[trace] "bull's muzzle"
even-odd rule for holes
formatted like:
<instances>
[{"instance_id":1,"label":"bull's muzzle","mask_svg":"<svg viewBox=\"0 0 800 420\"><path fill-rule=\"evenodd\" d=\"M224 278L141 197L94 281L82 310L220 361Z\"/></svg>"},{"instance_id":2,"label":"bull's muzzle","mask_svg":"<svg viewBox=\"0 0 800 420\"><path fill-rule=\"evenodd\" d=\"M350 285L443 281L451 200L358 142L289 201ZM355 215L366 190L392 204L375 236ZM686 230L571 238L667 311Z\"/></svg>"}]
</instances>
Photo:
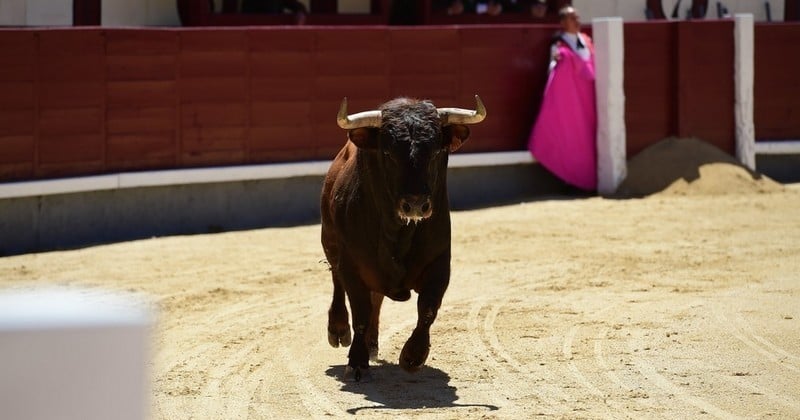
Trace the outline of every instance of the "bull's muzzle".
<instances>
[{"instance_id":1,"label":"bull's muzzle","mask_svg":"<svg viewBox=\"0 0 800 420\"><path fill-rule=\"evenodd\" d=\"M433 208L430 196L426 195L407 195L400 198L397 208L398 216L409 225L412 222L416 223L422 220L429 218L432 214Z\"/></svg>"}]
</instances>

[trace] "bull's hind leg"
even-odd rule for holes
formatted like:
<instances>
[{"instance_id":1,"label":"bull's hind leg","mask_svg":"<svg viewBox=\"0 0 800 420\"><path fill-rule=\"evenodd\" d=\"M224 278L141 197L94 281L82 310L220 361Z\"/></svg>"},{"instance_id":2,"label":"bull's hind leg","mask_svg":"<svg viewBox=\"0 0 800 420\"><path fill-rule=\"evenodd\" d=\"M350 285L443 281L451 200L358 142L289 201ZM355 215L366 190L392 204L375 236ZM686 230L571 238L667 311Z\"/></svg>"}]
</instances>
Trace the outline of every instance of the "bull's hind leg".
<instances>
[{"instance_id":1,"label":"bull's hind leg","mask_svg":"<svg viewBox=\"0 0 800 420\"><path fill-rule=\"evenodd\" d=\"M332 274L333 280L333 293L332 302L328 312L328 326L327 328L329 344L333 347L340 347L338 346L348 347L352 341L351 331L348 319L349 315L345 303L345 293L344 288L338 278L338 274L334 271Z\"/></svg>"},{"instance_id":2,"label":"bull's hind leg","mask_svg":"<svg viewBox=\"0 0 800 420\"><path fill-rule=\"evenodd\" d=\"M369 353L369 359L373 361L377 360L379 348L379 324L380 312L384 296L381 293L371 292L371 307L370 322L366 334L366 341Z\"/></svg>"},{"instance_id":3,"label":"bull's hind leg","mask_svg":"<svg viewBox=\"0 0 800 420\"><path fill-rule=\"evenodd\" d=\"M352 337L350 334L350 324L347 319L349 315L344 300L344 287L339 279L339 275L337 267L331 267L331 276L333 279L333 298L331 301L331 306L328 310L328 343L334 347L345 347L349 346L352 341Z\"/></svg>"},{"instance_id":4,"label":"bull's hind leg","mask_svg":"<svg viewBox=\"0 0 800 420\"><path fill-rule=\"evenodd\" d=\"M419 294L417 303L418 319L416 327L402 349L399 361L400 367L409 372L416 372L423 366L428 357L430 346L430 328L436 318L444 294L449 283L449 274L450 255L449 251L438 258L427 268L423 274L417 290Z\"/></svg>"},{"instance_id":5,"label":"bull's hind leg","mask_svg":"<svg viewBox=\"0 0 800 420\"><path fill-rule=\"evenodd\" d=\"M372 378L369 369L369 352L366 337L371 318L372 309L370 291L366 289L360 281L352 279L353 282L347 284L347 294L352 312L353 331L354 331L353 341L348 354L348 363L345 373L345 380L368 381Z\"/></svg>"}]
</instances>

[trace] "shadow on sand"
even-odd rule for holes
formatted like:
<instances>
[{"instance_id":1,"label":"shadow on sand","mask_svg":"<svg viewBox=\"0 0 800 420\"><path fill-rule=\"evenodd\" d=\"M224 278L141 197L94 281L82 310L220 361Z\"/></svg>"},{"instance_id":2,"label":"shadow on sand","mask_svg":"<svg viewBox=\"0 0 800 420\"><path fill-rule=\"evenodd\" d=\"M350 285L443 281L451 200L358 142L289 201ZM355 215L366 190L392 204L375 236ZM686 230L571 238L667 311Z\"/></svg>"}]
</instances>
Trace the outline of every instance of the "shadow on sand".
<instances>
[{"instance_id":1,"label":"shadow on sand","mask_svg":"<svg viewBox=\"0 0 800 420\"><path fill-rule=\"evenodd\" d=\"M409 374L396 365L380 359L379 363L370 367L373 378L371 382L344 382L345 365L330 366L326 371L327 375L342 382L341 391L363 395L366 400L377 404L369 405L347 409L348 413L355 414L362 410L379 409L405 410L412 409L467 407L482 408L492 412L500 408L489 404L456 404L458 398L455 387L449 385L450 377L443 370L427 366L417 373Z\"/></svg>"}]
</instances>

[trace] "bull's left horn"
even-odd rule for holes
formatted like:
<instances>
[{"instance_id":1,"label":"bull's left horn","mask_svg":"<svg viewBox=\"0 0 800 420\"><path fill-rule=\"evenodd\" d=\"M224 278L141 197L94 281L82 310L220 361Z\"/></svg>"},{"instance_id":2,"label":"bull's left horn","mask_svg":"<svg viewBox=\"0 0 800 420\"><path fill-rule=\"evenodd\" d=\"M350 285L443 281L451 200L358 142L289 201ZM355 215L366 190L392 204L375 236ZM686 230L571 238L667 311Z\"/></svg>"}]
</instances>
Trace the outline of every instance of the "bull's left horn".
<instances>
[{"instance_id":1,"label":"bull's left horn","mask_svg":"<svg viewBox=\"0 0 800 420\"><path fill-rule=\"evenodd\" d=\"M487 113L484 105L478 95L475 95L476 105L476 109L472 110L459 108L437 108L440 117L443 125L456 124L475 124L479 123L485 119Z\"/></svg>"},{"instance_id":2,"label":"bull's left horn","mask_svg":"<svg viewBox=\"0 0 800 420\"><path fill-rule=\"evenodd\" d=\"M381 127L382 120L381 115L381 111L377 110L367 111L351 115L347 115L347 98L345 97L342 102L337 117L337 122L340 128L348 130L367 127L373 127L377 128Z\"/></svg>"}]
</instances>

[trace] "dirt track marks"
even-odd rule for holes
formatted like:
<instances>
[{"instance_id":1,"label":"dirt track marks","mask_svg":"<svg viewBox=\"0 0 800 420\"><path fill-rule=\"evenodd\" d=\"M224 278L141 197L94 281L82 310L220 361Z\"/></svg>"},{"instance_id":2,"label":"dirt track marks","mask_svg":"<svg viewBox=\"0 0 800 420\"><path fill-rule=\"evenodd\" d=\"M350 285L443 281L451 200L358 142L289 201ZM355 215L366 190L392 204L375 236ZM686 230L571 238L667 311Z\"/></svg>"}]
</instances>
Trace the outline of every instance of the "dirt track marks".
<instances>
[{"instance_id":1,"label":"dirt track marks","mask_svg":"<svg viewBox=\"0 0 800 420\"><path fill-rule=\"evenodd\" d=\"M382 319L380 362L373 366L375 381L367 385L340 381L348 350L330 348L325 337L326 312L330 299L330 277L321 261L318 226L154 239L77 250L0 258L0 281L10 287L45 283L140 292L153 296L160 306L153 365L153 419L367 418L385 420L398 418L489 419L522 418L707 418L732 415L747 418L800 419L800 283L800 219L792 217L800 206L800 193L708 197L656 197L640 200L555 200L454 214L453 276L431 336L432 346L427 366L413 376L396 367L398 353L416 321L415 302L386 302Z\"/></svg>"}]
</instances>

